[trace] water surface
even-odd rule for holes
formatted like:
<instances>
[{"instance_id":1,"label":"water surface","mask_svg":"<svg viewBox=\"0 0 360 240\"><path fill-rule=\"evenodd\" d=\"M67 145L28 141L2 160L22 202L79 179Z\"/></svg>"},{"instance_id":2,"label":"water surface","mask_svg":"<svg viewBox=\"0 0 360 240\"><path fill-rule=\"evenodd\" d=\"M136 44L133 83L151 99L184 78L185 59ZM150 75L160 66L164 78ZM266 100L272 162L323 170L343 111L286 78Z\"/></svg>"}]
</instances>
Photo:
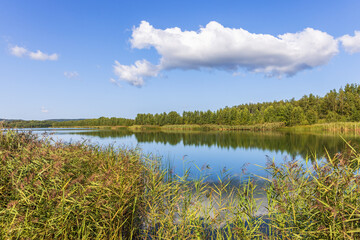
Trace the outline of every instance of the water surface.
<instances>
[{"instance_id":1,"label":"water surface","mask_svg":"<svg viewBox=\"0 0 360 240\"><path fill-rule=\"evenodd\" d=\"M345 146L345 142L339 135L299 134L284 132L175 132L150 131L140 132L133 132L126 129L116 130L81 129L32 129L34 133L42 134L45 132L50 133L54 139L70 142L87 141L92 144L99 144L103 146L112 145L116 147L140 147L144 153L151 153L162 158L164 164L170 163L175 173L182 176L184 169L191 168L193 175L200 174L198 168L203 169L202 174L206 173L211 175L214 180L223 170L235 177L244 174L266 176L267 174L261 166L265 166L268 159L274 159L274 161L280 163L287 159L296 159L302 161L307 157L313 160L315 153L318 158L325 155L327 150L331 155L342 150ZM360 144L360 137L356 135L345 136L345 140L349 140L354 144Z\"/></svg>"}]
</instances>

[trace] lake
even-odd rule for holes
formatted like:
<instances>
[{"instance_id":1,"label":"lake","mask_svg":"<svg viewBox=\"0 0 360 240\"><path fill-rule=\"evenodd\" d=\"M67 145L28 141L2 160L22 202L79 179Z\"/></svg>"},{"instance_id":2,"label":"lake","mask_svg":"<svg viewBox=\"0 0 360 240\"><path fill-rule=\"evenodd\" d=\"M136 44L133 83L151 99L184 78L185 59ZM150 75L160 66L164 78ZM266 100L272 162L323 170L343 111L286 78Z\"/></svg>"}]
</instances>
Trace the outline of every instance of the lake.
<instances>
[{"instance_id":1,"label":"lake","mask_svg":"<svg viewBox=\"0 0 360 240\"><path fill-rule=\"evenodd\" d=\"M53 139L68 142L86 141L91 144L98 144L102 146L112 145L116 147L138 147L146 154L152 154L161 158L164 164L170 164L174 172L179 175L183 175L184 169L190 168L193 176L198 176L200 172L198 168L203 170L200 173L210 175L207 180L216 180L223 170L235 177L242 175L254 175L267 176L266 172L261 166L266 166L266 161L274 159L275 162L280 163L287 159L294 159L302 161L307 157L313 160L315 153L317 158L321 158L327 151L332 155L344 149L345 143L339 135L335 134L322 135L316 134L301 134L285 132L176 132L149 131L135 132L125 129L114 130L92 129L26 129L38 134L48 133ZM347 135L345 139L355 144L360 144L360 137L356 135Z\"/></svg>"}]
</instances>

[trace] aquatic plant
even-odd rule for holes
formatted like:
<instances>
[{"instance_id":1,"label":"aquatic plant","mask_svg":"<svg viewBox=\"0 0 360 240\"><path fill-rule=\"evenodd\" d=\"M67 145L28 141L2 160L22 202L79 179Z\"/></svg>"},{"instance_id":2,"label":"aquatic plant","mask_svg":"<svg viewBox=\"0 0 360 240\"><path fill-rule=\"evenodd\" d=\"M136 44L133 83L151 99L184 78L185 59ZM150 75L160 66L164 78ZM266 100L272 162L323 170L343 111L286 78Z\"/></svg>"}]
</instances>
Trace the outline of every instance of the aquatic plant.
<instances>
[{"instance_id":1,"label":"aquatic plant","mask_svg":"<svg viewBox=\"0 0 360 240\"><path fill-rule=\"evenodd\" d=\"M194 167L201 173L199 178L195 180L191 178L191 169L185 169L183 177L174 174L170 165L164 166L157 157L143 155L139 149L132 149L96 146L85 143L76 143L70 144L54 141L49 137L41 138L30 133L8 131L0 134L0 239L7 239L303 239L360 239L360 178L359 173L360 159L356 150L348 143L348 150L319 160L315 157L304 162L292 160L279 165L270 160L266 167L270 176L263 185L253 178L234 179L225 169L219 174L217 182L207 182L206 168ZM266 192L267 200L266 211L260 211L264 199L259 196L259 189Z\"/></svg>"}]
</instances>

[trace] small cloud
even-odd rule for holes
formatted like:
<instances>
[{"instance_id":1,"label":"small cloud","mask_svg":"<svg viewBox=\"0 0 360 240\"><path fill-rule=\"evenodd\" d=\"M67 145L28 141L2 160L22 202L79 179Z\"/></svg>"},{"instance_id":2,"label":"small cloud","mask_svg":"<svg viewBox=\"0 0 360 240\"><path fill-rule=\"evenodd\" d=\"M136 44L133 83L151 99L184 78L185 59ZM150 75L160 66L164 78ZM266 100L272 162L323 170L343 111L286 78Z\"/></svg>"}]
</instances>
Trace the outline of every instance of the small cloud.
<instances>
[{"instance_id":1,"label":"small cloud","mask_svg":"<svg viewBox=\"0 0 360 240\"><path fill-rule=\"evenodd\" d=\"M121 64L117 61L115 61L115 65L113 66L115 75L117 75L121 80L126 81L135 86L140 86L144 85L144 79L149 77L153 77L157 76L160 70L158 67L152 64L146 60L140 60L135 62L135 64L131 65L123 65Z\"/></svg>"},{"instance_id":2,"label":"small cloud","mask_svg":"<svg viewBox=\"0 0 360 240\"><path fill-rule=\"evenodd\" d=\"M16 46L12 48L10 48L10 53L15 56L17 57L21 57L25 56L28 52L25 48L17 46Z\"/></svg>"},{"instance_id":3,"label":"small cloud","mask_svg":"<svg viewBox=\"0 0 360 240\"><path fill-rule=\"evenodd\" d=\"M356 31L355 30L354 35L355 36L345 35L339 38L340 41L344 47L346 52L347 52L351 54L360 52L360 31Z\"/></svg>"},{"instance_id":4,"label":"small cloud","mask_svg":"<svg viewBox=\"0 0 360 240\"><path fill-rule=\"evenodd\" d=\"M23 47L20 47L16 45L17 46L11 47L9 49L11 54L17 57L29 57L30 59L44 61L48 60L53 61L57 60L58 58L58 54L54 53L55 54L48 54L41 52L43 51L37 50L36 52L32 52Z\"/></svg>"},{"instance_id":5,"label":"small cloud","mask_svg":"<svg viewBox=\"0 0 360 240\"><path fill-rule=\"evenodd\" d=\"M44 53L39 50L35 51L37 52L29 52L29 57L34 60L39 60L44 61L49 60L54 61L58 59L58 55L56 53L49 55Z\"/></svg>"},{"instance_id":6,"label":"small cloud","mask_svg":"<svg viewBox=\"0 0 360 240\"><path fill-rule=\"evenodd\" d=\"M48 113L49 112L48 109L46 109L43 105L41 108L41 112L44 113Z\"/></svg>"},{"instance_id":7,"label":"small cloud","mask_svg":"<svg viewBox=\"0 0 360 240\"><path fill-rule=\"evenodd\" d=\"M111 83L119 87L122 87L120 83L114 79L112 77L110 80Z\"/></svg>"},{"instance_id":8,"label":"small cloud","mask_svg":"<svg viewBox=\"0 0 360 240\"><path fill-rule=\"evenodd\" d=\"M70 79L73 78L77 78L79 76L78 72L74 71L70 72L64 72L64 76Z\"/></svg>"}]
</instances>

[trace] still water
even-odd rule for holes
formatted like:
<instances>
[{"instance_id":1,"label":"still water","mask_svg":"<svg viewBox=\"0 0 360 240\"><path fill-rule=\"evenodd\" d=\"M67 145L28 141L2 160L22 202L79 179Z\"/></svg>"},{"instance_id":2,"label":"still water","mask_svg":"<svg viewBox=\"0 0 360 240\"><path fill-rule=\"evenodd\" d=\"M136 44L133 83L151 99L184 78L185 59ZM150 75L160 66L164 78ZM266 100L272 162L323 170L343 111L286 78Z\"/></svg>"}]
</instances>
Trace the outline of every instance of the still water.
<instances>
[{"instance_id":1,"label":"still water","mask_svg":"<svg viewBox=\"0 0 360 240\"><path fill-rule=\"evenodd\" d=\"M133 132L126 129L118 130L76 129L30 129L37 134L49 133L53 139L68 142L86 141L91 144L98 144L102 146L112 145L116 147L138 147L146 154L153 154L161 158L164 164L170 164L176 174L182 175L184 170L190 168L194 175L201 174L198 169L206 169L201 172L212 176L207 179L216 179L224 169L234 177L244 174L266 176L266 172L261 166L266 166L266 162L270 159L274 159L274 161L280 163L287 159L294 159L302 161L308 156L311 160L316 153L317 158L321 158L328 151L331 155L344 149L345 143L343 139L337 134L330 135L308 134L299 134L284 132L183 132L165 132L157 131ZM343 137L357 146L360 142L360 137L355 135L348 135Z\"/></svg>"}]
</instances>

